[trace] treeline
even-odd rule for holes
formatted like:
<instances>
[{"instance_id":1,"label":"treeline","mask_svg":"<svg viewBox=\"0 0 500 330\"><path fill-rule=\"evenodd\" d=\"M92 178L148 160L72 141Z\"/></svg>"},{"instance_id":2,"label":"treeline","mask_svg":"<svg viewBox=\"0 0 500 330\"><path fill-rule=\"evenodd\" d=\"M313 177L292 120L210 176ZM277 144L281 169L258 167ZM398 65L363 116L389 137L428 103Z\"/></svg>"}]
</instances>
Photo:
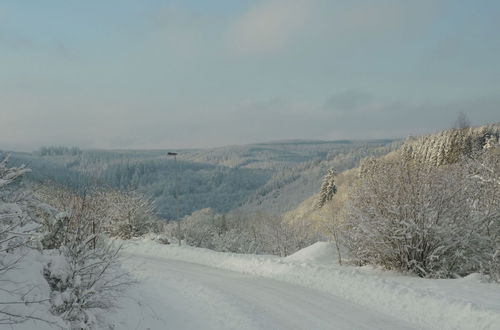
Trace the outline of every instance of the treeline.
<instances>
[{"instance_id":1,"label":"treeline","mask_svg":"<svg viewBox=\"0 0 500 330\"><path fill-rule=\"evenodd\" d=\"M58 156L69 155L74 156L79 155L83 152L78 147L74 147L54 146L44 146L39 149L39 152L38 152L40 156Z\"/></svg>"},{"instance_id":2,"label":"treeline","mask_svg":"<svg viewBox=\"0 0 500 330\"><path fill-rule=\"evenodd\" d=\"M39 157L38 155L29 153L7 153L0 151L0 159L10 156L9 164L14 167L22 166L24 163L33 171L23 180L27 180L35 184L38 183L51 182L66 186L70 189L77 190L83 187L93 186L97 184L96 180L72 168L58 162L53 161L50 157Z\"/></svg>"},{"instance_id":3,"label":"treeline","mask_svg":"<svg viewBox=\"0 0 500 330\"><path fill-rule=\"evenodd\" d=\"M213 149L200 150L186 155L187 159L192 161L226 166L231 167L240 167L267 169L275 169L290 168L296 165L315 160L328 160L339 154L344 154L359 149L371 149L390 144L395 141L389 140L369 140L363 141L289 141L270 143L265 143L241 146L232 146Z\"/></svg>"},{"instance_id":4,"label":"treeline","mask_svg":"<svg viewBox=\"0 0 500 330\"><path fill-rule=\"evenodd\" d=\"M498 141L500 134L500 124L495 124L478 127L471 127L457 128L443 131L439 133L418 138L410 138L403 146L401 151L404 158L415 160L419 162L436 166L456 163L465 156L472 156L474 152L494 144Z\"/></svg>"}]
</instances>

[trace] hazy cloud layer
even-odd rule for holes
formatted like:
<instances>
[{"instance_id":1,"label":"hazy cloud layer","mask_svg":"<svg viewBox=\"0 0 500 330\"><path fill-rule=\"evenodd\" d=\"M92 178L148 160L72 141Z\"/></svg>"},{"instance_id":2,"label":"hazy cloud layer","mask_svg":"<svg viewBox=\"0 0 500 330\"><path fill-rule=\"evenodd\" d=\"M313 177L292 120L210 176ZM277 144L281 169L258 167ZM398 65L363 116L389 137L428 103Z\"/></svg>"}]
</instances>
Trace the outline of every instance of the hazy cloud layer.
<instances>
[{"instance_id":1,"label":"hazy cloud layer","mask_svg":"<svg viewBox=\"0 0 500 330\"><path fill-rule=\"evenodd\" d=\"M286 46L295 39L297 34L306 27L310 23L312 7L314 7L316 0L271 0L269 1L261 1L235 20L231 27L232 40L236 51L249 54L270 53L285 49Z\"/></svg>"},{"instance_id":2,"label":"hazy cloud layer","mask_svg":"<svg viewBox=\"0 0 500 330\"><path fill-rule=\"evenodd\" d=\"M400 137L448 128L460 111L466 112L475 124L500 120L500 65L500 41L497 14L500 4L487 0L480 6L468 1L407 1L257 0L204 2L199 0L145 2L112 0L104 2L14 2L0 3L0 148L34 149L44 144L80 145L84 147L133 148L201 147L294 138L327 139Z\"/></svg>"}]
</instances>

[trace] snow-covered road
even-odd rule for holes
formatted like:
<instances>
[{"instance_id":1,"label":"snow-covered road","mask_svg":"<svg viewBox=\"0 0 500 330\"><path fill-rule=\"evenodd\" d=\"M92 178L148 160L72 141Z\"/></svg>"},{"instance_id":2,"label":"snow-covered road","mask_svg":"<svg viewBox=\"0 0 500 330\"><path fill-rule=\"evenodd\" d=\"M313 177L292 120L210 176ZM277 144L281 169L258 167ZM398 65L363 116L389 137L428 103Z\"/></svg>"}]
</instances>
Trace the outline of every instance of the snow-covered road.
<instances>
[{"instance_id":1,"label":"snow-covered road","mask_svg":"<svg viewBox=\"0 0 500 330\"><path fill-rule=\"evenodd\" d=\"M216 268L158 257L141 255L127 254L125 265L139 280L125 306L112 316L118 329L309 329L409 329L413 327L402 321L355 304L339 297L297 285L257 276L243 274Z\"/></svg>"}]
</instances>

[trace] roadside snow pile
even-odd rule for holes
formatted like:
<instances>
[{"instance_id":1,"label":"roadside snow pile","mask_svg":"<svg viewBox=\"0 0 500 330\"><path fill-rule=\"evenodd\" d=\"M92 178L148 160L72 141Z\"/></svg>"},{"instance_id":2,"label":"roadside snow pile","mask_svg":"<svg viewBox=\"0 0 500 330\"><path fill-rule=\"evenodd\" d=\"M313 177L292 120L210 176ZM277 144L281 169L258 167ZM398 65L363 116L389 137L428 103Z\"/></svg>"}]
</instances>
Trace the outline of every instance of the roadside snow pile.
<instances>
[{"instance_id":1,"label":"roadside snow pile","mask_svg":"<svg viewBox=\"0 0 500 330\"><path fill-rule=\"evenodd\" d=\"M8 328L18 330L28 330L37 329L41 330L58 329L64 329L65 325L61 319L51 314L49 301L50 289L48 284L42 275L41 268L50 260L50 256L45 255L36 250L25 248L15 258L20 258L15 268L5 274L1 281L0 300L0 325L3 324ZM9 315L17 315L26 317L21 317L9 318ZM15 323L9 325L9 319Z\"/></svg>"},{"instance_id":2,"label":"roadside snow pile","mask_svg":"<svg viewBox=\"0 0 500 330\"><path fill-rule=\"evenodd\" d=\"M210 250L183 246L163 245L147 240L125 242L124 249L125 255L144 256L177 260L271 278L308 287L333 294L356 303L414 324L418 327L433 329L497 329L500 322L500 285L491 283L481 283L480 279L472 277L459 280L433 280L411 277L365 268L339 266L329 260L335 256L328 244L316 244L287 258L271 256L246 255L216 252Z\"/></svg>"},{"instance_id":3,"label":"roadside snow pile","mask_svg":"<svg viewBox=\"0 0 500 330\"><path fill-rule=\"evenodd\" d=\"M337 257L337 252L333 243L327 242L317 242L310 246L300 250L284 259L288 261L301 262L311 262L327 264L336 263L338 258Z\"/></svg>"}]
</instances>

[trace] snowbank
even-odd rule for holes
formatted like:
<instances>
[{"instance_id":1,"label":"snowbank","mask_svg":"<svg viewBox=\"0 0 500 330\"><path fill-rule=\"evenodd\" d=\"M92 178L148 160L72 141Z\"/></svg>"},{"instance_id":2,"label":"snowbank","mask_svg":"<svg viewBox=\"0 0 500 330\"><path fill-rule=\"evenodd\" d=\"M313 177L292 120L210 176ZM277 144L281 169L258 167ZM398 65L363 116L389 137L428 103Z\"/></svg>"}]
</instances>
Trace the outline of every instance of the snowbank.
<instances>
[{"instance_id":1,"label":"snowbank","mask_svg":"<svg viewBox=\"0 0 500 330\"><path fill-rule=\"evenodd\" d=\"M43 266L52 258L35 250L25 248L19 250L19 254L10 257L21 258L15 268L3 274L0 293L0 303L10 302L10 304L0 306L2 312L28 316L31 317L23 322L8 326L3 323L6 328L18 330L28 330L37 329L41 330L50 329L64 328L65 325L60 318L53 316L50 312L50 305L49 301L50 289L42 274ZM0 313L0 319L7 316Z\"/></svg>"},{"instance_id":2,"label":"snowbank","mask_svg":"<svg viewBox=\"0 0 500 330\"><path fill-rule=\"evenodd\" d=\"M244 273L267 277L300 285L330 293L375 310L412 323L419 327L434 329L497 329L500 322L500 285L480 282L479 278L471 277L459 280L431 280L399 275L394 273L378 271L370 268L342 267L330 261L336 257L331 245L323 243L313 245L287 258L270 256L243 255L217 252L184 246L163 245L147 240L125 243L124 253L136 256L144 255L195 263Z\"/></svg>"},{"instance_id":3,"label":"snowbank","mask_svg":"<svg viewBox=\"0 0 500 330\"><path fill-rule=\"evenodd\" d=\"M338 259L336 249L333 243L325 242L317 242L310 246L300 250L284 259L288 261L303 262L314 262L318 263L329 264L336 263Z\"/></svg>"}]
</instances>

